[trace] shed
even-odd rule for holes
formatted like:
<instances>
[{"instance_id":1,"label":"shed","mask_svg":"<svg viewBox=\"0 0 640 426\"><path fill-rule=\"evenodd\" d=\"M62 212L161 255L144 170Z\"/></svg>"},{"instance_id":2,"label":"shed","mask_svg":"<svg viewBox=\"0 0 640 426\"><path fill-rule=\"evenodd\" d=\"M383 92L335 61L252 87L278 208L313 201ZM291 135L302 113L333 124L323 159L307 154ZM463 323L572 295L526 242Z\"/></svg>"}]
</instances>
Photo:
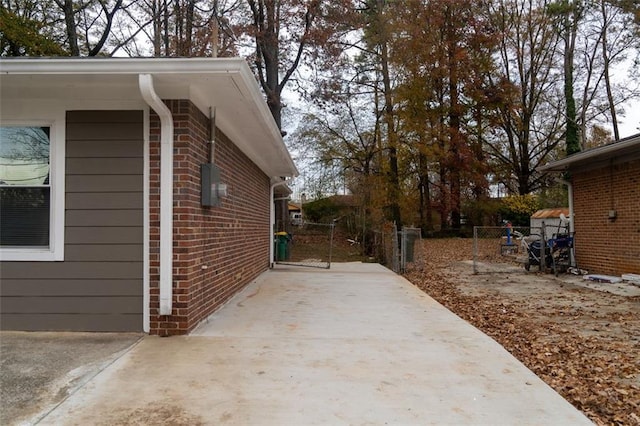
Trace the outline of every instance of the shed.
<instances>
[{"instance_id":1,"label":"shed","mask_svg":"<svg viewBox=\"0 0 640 426\"><path fill-rule=\"evenodd\" d=\"M640 133L615 142L574 154L563 159L551 162L538 169L543 172L568 172L571 180L567 182L569 188L569 200L576 245L575 253L578 266L593 273L615 275L640 273Z\"/></svg>"},{"instance_id":2,"label":"shed","mask_svg":"<svg viewBox=\"0 0 640 426\"><path fill-rule=\"evenodd\" d=\"M545 239L547 240L552 239L554 235L566 229L569 223L567 220L561 220L561 217L570 218L569 208L548 208L536 211L530 218L530 227L533 228L532 233L534 233L541 229L544 223L545 231Z\"/></svg>"},{"instance_id":3,"label":"shed","mask_svg":"<svg viewBox=\"0 0 640 426\"><path fill-rule=\"evenodd\" d=\"M1 140L0 194L2 206L0 222L1 328L17 330L142 331L158 335L186 334L273 263L274 192L298 173L247 63L241 58L55 58L17 58L0 60ZM10 170L17 161L21 162L20 173ZM42 180L29 180L25 173ZM21 163L32 163L31 171Z\"/></svg>"}]
</instances>

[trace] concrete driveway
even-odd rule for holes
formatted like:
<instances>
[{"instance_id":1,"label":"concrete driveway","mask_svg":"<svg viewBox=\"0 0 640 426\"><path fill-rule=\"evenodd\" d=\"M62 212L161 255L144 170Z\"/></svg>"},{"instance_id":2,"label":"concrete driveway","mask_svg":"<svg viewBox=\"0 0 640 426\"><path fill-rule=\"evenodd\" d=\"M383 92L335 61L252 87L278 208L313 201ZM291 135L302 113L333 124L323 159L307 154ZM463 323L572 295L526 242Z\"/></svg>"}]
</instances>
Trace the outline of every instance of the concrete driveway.
<instances>
[{"instance_id":1,"label":"concrete driveway","mask_svg":"<svg viewBox=\"0 0 640 426\"><path fill-rule=\"evenodd\" d=\"M0 333L0 424L5 425L35 422L67 397L75 392L124 353L142 338L142 334L112 333L71 333L49 332L5 332Z\"/></svg>"},{"instance_id":2,"label":"concrete driveway","mask_svg":"<svg viewBox=\"0 0 640 426\"><path fill-rule=\"evenodd\" d=\"M213 425L408 424L591 424L586 418L494 341L437 303L405 280L377 264L333 264L331 270L279 267L262 275L190 336L162 338L146 337L72 395L39 422L46 425L131 424Z\"/></svg>"}]
</instances>

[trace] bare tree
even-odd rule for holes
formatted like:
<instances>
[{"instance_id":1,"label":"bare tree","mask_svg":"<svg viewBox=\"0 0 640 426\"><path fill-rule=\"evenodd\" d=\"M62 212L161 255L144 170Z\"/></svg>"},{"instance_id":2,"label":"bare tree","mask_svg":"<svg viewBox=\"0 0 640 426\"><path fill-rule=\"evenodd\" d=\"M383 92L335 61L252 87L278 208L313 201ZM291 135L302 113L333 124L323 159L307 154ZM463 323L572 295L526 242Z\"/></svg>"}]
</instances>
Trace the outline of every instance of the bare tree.
<instances>
[{"instance_id":1,"label":"bare tree","mask_svg":"<svg viewBox=\"0 0 640 426\"><path fill-rule=\"evenodd\" d=\"M622 105L630 99L638 96L637 84L633 80L633 76L625 78L621 73L621 67L637 49L637 38L633 36L636 28L633 22L634 16L629 10L623 7L627 2L600 0L586 3L578 34L578 44L576 48L576 58L580 58L575 69L576 73L575 85L580 91L577 122L579 129L582 146L584 150L592 137L588 134L588 130L597 128L599 133L604 129L600 127L610 123L613 130L615 140L619 139L619 115L623 112ZM602 138L598 135L593 135L597 140ZM615 74L616 80L611 77Z\"/></svg>"},{"instance_id":2,"label":"bare tree","mask_svg":"<svg viewBox=\"0 0 640 426\"><path fill-rule=\"evenodd\" d=\"M625 13L621 7L613 1L600 0L599 5L601 20L601 48L604 80L609 109L613 130L615 140L620 140L620 135L618 122L617 105L619 101L615 99L613 84L611 77L612 73L612 66L625 58L625 54L636 42L631 26L632 26L633 16Z\"/></svg>"},{"instance_id":3,"label":"bare tree","mask_svg":"<svg viewBox=\"0 0 640 426\"><path fill-rule=\"evenodd\" d=\"M250 10L251 22L247 28L255 44L255 54L253 58L256 72L260 83L266 95L268 105L278 127L282 127L282 91L300 64L305 49L309 44L314 21L319 11L321 1L315 0L246 0Z\"/></svg>"},{"instance_id":4,"label":"bare tree","mask_svg":"<svg viewBox=\"0 0 640 426\"><path fill-rule=\"evenodd\" d=\"M243 0L133 0L121 11L126 15L126 19L119 21L111 45L113 52L122 49L131 56L169 56L194 57L217 56L237 56L237 39L231 22L238 19L237 15L241 15L239 8Z\"/></svg>"},{"instance_id":5,"label":"bare tree","mask_svg":"<svg viewBox=\"0 0 640 426\"><path fill-rule=\"evenodd\" d=\"M563 87L566 119L565 133L566 153L570 155L579 151L581 147L579 137L577 118L576 105L574 94L574 72L575 66L576 44L578 30L584 15L585 7L582 0L561 0L549 5L547 9L556 23L561 38L563 42L563 69L564 83Z\"/></svg>"},{"instance_id":6,"label":"bare tree","mask_svg":"<svg viewBox=\"0 0 640 426\"><path fill-rule=\"evenodd\" d=\"M66 45L71 56L95 56L100 55L108 39L115 16L123 6L123 0L87 0L83 1L65 0L54 0L64 17L66 33Z\"/></svg>"},{"instance_id":7,"label":"bare tree","mask_svg":"<svg viewBox=\"0 0 640 426\"><path fill-rule=\"evenodd\" d=\"M559 76L554 67L559 41L558 33L551 24L546 9L549 3L545 0L500 0L493 11L494 25L503 36L500 42L500 67L497 78L511 87L511 96L501 108L499 120L501 131L486 148L495 162L495 173L510 192L523 195L539 189L544 180L535 171L557 147L563 136L564 113L557 108L557 85Z\"/></svg>"}]
</instances>

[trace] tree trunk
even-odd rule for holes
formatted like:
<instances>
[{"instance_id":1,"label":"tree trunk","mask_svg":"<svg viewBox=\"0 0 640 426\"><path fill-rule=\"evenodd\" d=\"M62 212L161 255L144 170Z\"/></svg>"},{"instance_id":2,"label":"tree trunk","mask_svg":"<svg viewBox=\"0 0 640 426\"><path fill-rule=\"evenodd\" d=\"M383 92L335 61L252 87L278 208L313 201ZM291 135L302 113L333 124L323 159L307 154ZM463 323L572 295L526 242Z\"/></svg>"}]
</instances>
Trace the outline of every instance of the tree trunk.
<instances>
[{"instance_id":1,"label":"tree trunk","mask_svg":"<svg viewBox=\"0 0 640 426\"><path fill-rule=\"evenodd\" d=\"M186 8L185 21L184 47L184 56L191 57L193 51L192 46L193 28L194 20L195 4L195 0L188 0Z\"/></svg>"},{"instance_id":2,"label":"tree trunk","mask_svg":"<svg viewBox=\"0 0 640 426\"><path fill-rule=\"evenodd\" d=\"M418 157L419 165L419 171L418 180L420 200L419 210L420 216L420 223L423 230L428 232L433 231L433 223L431 201L431 196L429 182L428 158L425 154L421 152Z\"/></svg>"},{"instance_id":3,"label":"tree trunk","mask_svg":"<svg viewBox=\"0 0 640 426\"><path fill-rule=\"evenodd\" d=\"M605 1L601 0L601 10L603 19L602 50L603 62L604 70L603 70L607 95L614 133L614 140L617 141L620 139L617 117L610 79L610 69L609 71L610 61L608 51L608 34L607 30L608 22L607 24L608 16Z\"/></svg>"},{"instance_id":4,"label":"tree trunk","mask_svg":"<svg viewBox=\"0 0 640 426\"><path fill-rule=\"evenodd\" d=\"M391 220L396 223L399 230L402 226L401 214L399 204L399 194L400 190L397 151L397 134L394 117L395 113L394 108L389 67L389 60L387 39L386 34L380 34L381 37L379 42L381 67L385 105L384 114L387 131L387 147L389 159L389 205ZM383 13L383 9L385 6L385 0L377 0L377 10L378 30L382 32L385 24Z\"/></svg>"},{"instance_id":5,"label":"tree trunk","mask_svg":"<svg viewBox=\"0 0 640 426\"><path fill-rule=\"evenodd\" d=\"M447 168L443 160L441 158L439 166L439 175L440 197L439 209L440 217L440 226L441 230L449 229L449 195L447 179Z\"/></svg>"},{"instance_id":6,"label":"tree trunk","mask_svg":"<svg viewBox=\"0 0 640 426\"><path fill-rule=\"evenodd\" d=\"M565 137L566 145L566 154L570 155L580 151L581 146L579 141L578 128L576 118L576 105L574 96L573 79L574 67L575 45L578 23L580 12L578 9L580 5L574 2L571 6L570 10L567 10L563 18L564 28L563 27L564 49L564 87L565 103L566 125L566 133Z\"/></svg>"},{"instance_id":7,"label":"tree trunk","mask_svg":"<svg viewBox=\"0 0 640 426\"><path fill-rule=\"evenodd\" d=\"M454 231L459 231L461 226L461 170L463 166L460 156L460 150L462 143L460 130L461 126L459 93L458 66L456 57L458 47L456 39L455 29L453 26L449 8L447 7L445 15L447 19L446 28L446 36L448 39L448 59L449 81L448 87L450 103L449 111L450 165L451 201L451 224Z\"/></svg>"},{"instance_id":8,"label":"tree trunk","mask_svg":"<svg viewBox=\"0 0 640 426\"><path fill-rule=\"evenodd\" d=\"M161 12L162 8L159 3L159 0L154 0L151 4L151 11L153 23L153 41L154 57L160 57L162 54L162 43L161 39L162 25Z\"/></svg>"},{"instance_id":9,"label":"tree trunk","mask_svg":"<svg viewBox=\"0 0 640 426\"><path fill-rule=\"evenodd\" d=\"M218 18L218 0L214 0L214 12L213 17L211 21L211 57L218 57L219 45L219 36L220 24Z\"/></svg>"},{"instance_id":10,"label":"tree trunk","mask_svg":"<svg viewBox=\"0 0 640 426\"><path fill-rule=\"evenodd\" d=\"M266 95L269 109L279 129L282 127L282 109L281 94L285 86L300 63L316 13L319 7L318 1L309 3L303 17L303 33L297 37L297 51L291 65L285 70L280 78L280 68L281 64L279 39L280 35L281 15L280 10L284 2L269 0L247 0L252 14L254 35L256 46L255 64L261 86Z\"/></svg>"},{"instance_id":11,"label":"tree trunk","mask_svg":"<svg viewBox=\"0 0 640 426\"><path fill-rule=\"evenodd\" d=\"M170 51L170 47L169 24L169 12L167 2L167 0L163 0L163 10L162 8L164 28L163 34L164 48L165 48L164 55L169 57Z\"/></svg>"},{"instance_id":12,"label":"tree trunk","mask_svg":"<svg viewBox=\"0 0 640 426\"><path fill-rule=\"evenodd\" d=\"M64 0L64 4L57 4L62 7L64 13L67 36L68 40L69 50L71 56L80 56L80 54L77 36L77 29L75 21L75 15L74 11L73 0Z\"/></svg>"},{"instance_id":13,"label":"tree trunk","mask_svg":"<svg viewBox=\"0 0 640 426\"><path fill-rule=\"evenodd\" d=\"M483 114L482 110L483 106L481 104L476 106L475 110L476 132L476 140L472 147L476 165L473 183L473 194L476 201L483 199L487 195L488 187L487 176L487 171L485 154L483 150L484 131L483 124Z\"/></svg>"}]
</instances>

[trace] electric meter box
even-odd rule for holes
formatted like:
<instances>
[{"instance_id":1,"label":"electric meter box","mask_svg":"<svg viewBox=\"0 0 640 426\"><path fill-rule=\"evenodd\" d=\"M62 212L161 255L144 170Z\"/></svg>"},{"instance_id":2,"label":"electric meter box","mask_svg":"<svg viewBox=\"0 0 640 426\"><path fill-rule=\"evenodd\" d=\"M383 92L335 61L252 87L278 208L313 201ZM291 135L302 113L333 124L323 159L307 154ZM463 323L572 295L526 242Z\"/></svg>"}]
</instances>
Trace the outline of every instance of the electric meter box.
<instances>
[{"instance_id":1,"label":"electric meter box","mask_svg":"<svg viewBox=\"0 0 640 426\"><path fill-rule=\"evenodd\" d=\"M221 198L226 196L226 184L222 184L220 181L220 168L213 163L201 164L201 205L204 206L216 207L220 206L222 201Z\"/></svg>"}]
</instances>

